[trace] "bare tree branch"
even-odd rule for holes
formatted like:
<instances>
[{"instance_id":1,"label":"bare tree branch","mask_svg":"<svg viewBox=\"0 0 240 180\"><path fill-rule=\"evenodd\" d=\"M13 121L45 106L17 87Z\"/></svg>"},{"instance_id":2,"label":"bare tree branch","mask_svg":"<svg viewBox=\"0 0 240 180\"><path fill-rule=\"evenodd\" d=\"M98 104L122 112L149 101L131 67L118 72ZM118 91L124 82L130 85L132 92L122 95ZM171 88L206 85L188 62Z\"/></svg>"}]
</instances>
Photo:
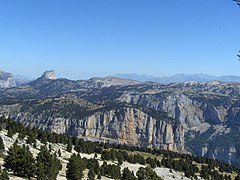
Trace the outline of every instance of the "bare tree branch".
<instances>
[{"instance_id":1,"label":"bare tree branch","mask_svg":"<svg viewBox=\"0 0 240 180\"><path fill-rule=\"evenodd\" d=\"M232 1L237 2L237 3L240 7L240 0L234 0Z\"/></svg>"},{"instance_id":2,"label":"bare tree branch","mask_svg":"<svg viewBox=\"0 0 240 180\"><path fill-rule=\"evenodd\" d=\"M240 0L231 0L237 3L237 5L239 5L240 7ZM240 50L238 55L237 55L239 59L240 62Z\"/></svg>"}]
</instances>

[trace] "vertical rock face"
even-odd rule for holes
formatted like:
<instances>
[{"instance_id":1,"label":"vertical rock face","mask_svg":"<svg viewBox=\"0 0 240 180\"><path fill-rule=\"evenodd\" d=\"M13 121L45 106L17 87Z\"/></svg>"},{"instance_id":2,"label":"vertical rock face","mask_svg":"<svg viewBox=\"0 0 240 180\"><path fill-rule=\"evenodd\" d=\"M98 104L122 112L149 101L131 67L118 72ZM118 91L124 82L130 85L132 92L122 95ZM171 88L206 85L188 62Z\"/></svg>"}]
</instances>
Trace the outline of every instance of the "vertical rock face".
<instances>
[{"instance_id":1,"label":"vertical rock face","mask_svg":"<svg viewBox=\"0 0 240 180\"><path fill-rule=\"evenodd\" d=\"M53 70L49 70L51 71L45 71L43 75L42 74L41 79L56 79L55 75L55 71Z\"/></svg>"},{"instance_id":2,"label":"vertical rock face","mask_svg":"<svg viewBox=\"0 0 240 180\"><path fill-rule=\"evenodd\" d=\"M137 109L131 108L123 108L105 113L97 113L84 120L84 124L83 128L85 129L84 135L87 137L95 137L108 138L119 143L123 144L127 144L145 146L166 149L166 150L181 151L184 149L184 133L183 129L181 125L174 122L169 122L162 120L157 120L153 118L145 113Z\"/></svg>"},{"instance_id":3,"label":"vertical rock face","mask_svg":"<svg viewBox=\"0 0 240 180\"><path fill-rule=\"evenodd\" d=\"M16 85L16 83L12 74L11 73L7 73L2 71L0 71L0 88L6 88L15 87Z\"/></svg>"},{"instance_id":4,"label":"vertical rock face","mask_svg":"<svg viewBox=\"0 0 240 180\"><path fill-rule=\"evenodd\" d=\"M187 129L191 128L196 127L206 122L212 124L219 124L224 122L228 116L229 112L229 109L221 105L217 106L212 104L211 101L206 101L202 102L195 100L176 90L176 91L168 94L163 97L159 97L152 95L125 94L119 98L119 101L122 102L137 105L143 107L154 109L161 112L167 112L168 116L173 118L177 120L184 125ZM238 117L239 108L235 108L232 114L233 117ZM232 117L229 119L237 119Z\"/></svg>"},{"instance_id":5,"label":"vertical rock face","mask_svg":"<svg viewBox=\"0 0 240 180\"><path fill-rule=\"evenodd\" d=\"M6 116L15 119L15 120L31 127L37 127L40 129L63 134L67 134L71 136L75 136L95 141L102 141L112 143L128 144L131 145L165 149L166 150L177 151L181 152L184 151L184 128L180 123L157 119L152 117L138 109L126 107L119 108L103 112L98 112L80 119L71 117L67 118L62 118L64 117L54 115L50 117L46 114L50 113L46 110L40 114L34 114L28 110L23 113L23 107L20 105L9 105L5 106L0 106L0 112Z\"/></svg>"},{"instance_id":6,"label":"vertical rock face","mask_svg":"<svg viewBox=\"0 0 240 180\"><path fill-rule=\"evenodd\" d=\"M184 150L184 129L181 124L176 123L172 123L162 120L157 120L153 118L145 113L139 110L132 108L122 108L104 112L98 112L94 114L83 119L73 120L68 120L61 118L51 119L49 120L50 124L45 122L43 123L50 125L47 127L40 127L45 129L47 129L53 132L61 133L65 133L74 136L83 137L90 140L99 140L112 143L129 144L129 145L144 146L174 151L180 151L180 152Z\"/></svg>"}]
</instances>

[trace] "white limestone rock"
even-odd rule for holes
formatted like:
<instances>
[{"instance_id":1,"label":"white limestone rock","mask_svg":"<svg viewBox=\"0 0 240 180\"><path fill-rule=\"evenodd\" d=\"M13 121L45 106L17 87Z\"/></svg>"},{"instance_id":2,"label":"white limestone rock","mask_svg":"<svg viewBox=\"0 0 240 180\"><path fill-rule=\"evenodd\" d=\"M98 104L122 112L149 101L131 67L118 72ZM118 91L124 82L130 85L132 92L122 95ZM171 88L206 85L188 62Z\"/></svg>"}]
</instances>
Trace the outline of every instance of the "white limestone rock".
<instances>
[{"instance_id":1,"label":"white limestone rock","mask_svg":"<svg viewBox=\"0 0 240 180\"><path fill-rule=\"evenodd\" d=\"M5 71L0 71L0 88L7 88L16 87L16 83L14 78L12 74L11 73L3 72Z\"/></svg>"}]
</instances>

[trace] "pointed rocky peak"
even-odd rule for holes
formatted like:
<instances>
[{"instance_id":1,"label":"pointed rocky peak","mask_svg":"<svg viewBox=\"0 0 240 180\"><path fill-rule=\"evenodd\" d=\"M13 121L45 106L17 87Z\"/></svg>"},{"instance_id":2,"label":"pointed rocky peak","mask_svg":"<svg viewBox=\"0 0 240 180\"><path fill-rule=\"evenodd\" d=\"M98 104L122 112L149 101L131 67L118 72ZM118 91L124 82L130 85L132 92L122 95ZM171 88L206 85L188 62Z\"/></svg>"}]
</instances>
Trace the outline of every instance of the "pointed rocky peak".
<instances>
[{"instance_id":1,"label":"pointed rocky peak","mask_svg":"<svg viewBox=\"0 0 240 180\"><path fill-rule=\"evenodd\" d=\"M54 79L52 80L56 79L55 75L55 71L53 70L49 70L51 71L45 71L41 77L41 79Z\"/></svg>"}]
</instances>

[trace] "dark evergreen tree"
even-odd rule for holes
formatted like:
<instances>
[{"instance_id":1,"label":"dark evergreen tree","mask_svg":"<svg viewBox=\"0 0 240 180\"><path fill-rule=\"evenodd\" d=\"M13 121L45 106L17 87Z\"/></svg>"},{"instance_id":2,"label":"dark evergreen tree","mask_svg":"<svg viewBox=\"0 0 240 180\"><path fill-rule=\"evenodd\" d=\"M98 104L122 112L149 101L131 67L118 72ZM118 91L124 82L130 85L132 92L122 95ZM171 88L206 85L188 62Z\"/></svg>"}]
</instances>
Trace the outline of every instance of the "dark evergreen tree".
<instances>
[{"instance_id":1,"label":"dark evergreen tree","mask_svg":"<svg viewBox=\"0 0 240 180\"><path fill-rule=\"evenodd\" d=\"M152 169L156 168L157 164L156 166L156 160L149 157L146 159L146 162L152 167L150 168L154 168Z\"/></svg>"},{"instance_id":2,"label":"dark evergreen tree","mask_svg":"<svg viewBox=\"0 0 240 180\"><path fill-rule=\"evenodd\" d=\"M200 173L201 177L205 179L209 179L209 171L208 166L202 165Z\"/></svg>"},{"instance_id":3,"label":"dark evergreen tree","mask_svg":"<svg viewBox=\"0 0 240 180\"><path fill-rule=\"evenodd\" d=\"M41 143L46 144L47 142L47 134L43 132L39 132L38 137L36 138L40 139Z\"/></svg>"},{"instance_id":4,"label":"dark evergreen tree","mask_svg":"<svg viewBox=\"0 0 240 180\"><path fill-rule=\"evenodd\" d=\"M88 174L88 179L90 180L94 180L95 178L95 174L96 176L94 169L92 168L90 168Z\"/></svg>"},{"instance_id":5,"label":"dark evergreen tree","mask_svg":"<svg viewBox=\"0 0 240 180\"><path fill-rule=\"evenodd\" d=\"M47 146L43 146L40 151L38 155L37 156L37 179L45 180L45 179L49 180L53 180L56 179L57 175L61 169L62 167L61 163L60 162L57 158L56 156L52 155L46 147Z\"/></svg>"},{"instance_id":6,"label":"dark evergreen tree","mask_svg":"<svg viewBox=\"0 0 240 180\"><path fill-rule=\"evenodd\" d=\"M36 139L33 144L33 147L36 148L37 148L37 144Z\"/></svg>"},{"instance_id":7,"label":"dark evergreen tree","mask_svg":"<svg viewBox=\"0 0 240 180\"><path fill-rule=\"evenodd\" d=\"M4 151L5 148L3 140L1 136L0 137L0 151Z\"/></svg>"},{"instance_id":8,"label":"dark evergreen tree","mask_svg":"<svg viewBox=\"0 0 240 180\"><path fill-rule=\"evenodd\" d=\"M101 179L101 174L98 174L97 177L97 179Z\"/></svg>"},{"instance_id":9,"label":"dark evergreen tree","mask_svg":"<svg viewBox=\"0 0 240 180\"><path fill-rule=\"evenodd\" d=\"M12 129L11 126L8 130L7 136L11 138L12 138L13 134L14 134Z\"/></svg>"},{"instance_id":10,"label":"dark evergreen tree","mask_svg":"<svg viewBox=\"0 0 240 180\"><path fill-rule=\"evenodd\" d=\"M48 148L49 152L52 152L52 145L50 144L49 143Z\"/></svg>"},{"instance_id":11,"label":"dark evergreen tree","mask_svg":"<svg viewBox=\"0 0 240 180\"><path fill-rule=\"evenodd\" d=\"M31 145L35 143L36 143L36 137L32 134L34 133L30 133L27 138L26 144L27 143Z\"/></svg>"},{"instance_id":12,"label":"dark evergreen tree","mask_svg":"<svg viewBox=\"0 0 240 180\"><path fill-rule=\"evenodd\" d=\"M26 177L31 178L29 177L34 177L36 170L36 166L35 161L32 154L30 153L29 148L25 146L21 147L14 143L12 147L9 149L8 154L4 160L4 167L8 170L13 171L14 175L16 175L22 177Z\"/></svg>"},{"instance_id":13,"label":"dark evergreen tree","mask_svg":"<svg viewBox=\"0 0 240 180\"><path fill-rule=\"evenodd\" d=\"M115 179L120 179L121 175L121 171L119 170L121 170L120 166L112 164L113 165L109 164L108 166L106 162L104 162L100 169L100 171L101 175L109 177Z\"/></svg>"},{"instance_id":14,"label":"dark evergreen tree","mask_svg":"<svg viewBox=\"0 0 240 180\"><path fill-rule=\"evenodd\" d=\"M95 174L98 174L99 172L99 166L100 168L98 160L94 159L87 159L89 160L85 160L85 164L87 164L87 168L90 169L92 168L95 172ZM83 160L85 159L84 157Z\"/></svg>"},{"instance_id":15,"label":"dark evergreen tree","mask_svg":"<svg viewBox=\"0 0 240 180\"><path fill-rule=\"evenodd\" d=\"M124 168L123 171L121 178L121 180L136 180L136 178L133 173L134 172L131 172L128 168Z\"/></svg>"},{"instance_id":16,"label":"dark evergreen tree","mask_svg":"<svg viewBox=\"0 0 240 180\"><path fill-rule=\"evenodd\" d=\"M67 147L67 151L71 153L72 151L72 140L70 138L68 141Z\"/></svg>"},{"instance_id":17,"label":"dark evergreen tree","mask_svg":"<svg viewBox=\"0 0 240 180\"><path fill-rule=\"evenodd\" d=\"M70 158L68 163L67 166L66 176L67 180L81 180L83 176L83 170L85 169L84 164L81 159L80 157L75 154L73 154Z\"/></svg>"},{"instance_id":18,"label":"dark evergreen tree","mask_svg":"<svg viewBox=\"0 0 240 180\"><path fill-rule=\"evenodd\" d=\"M146 168L140 167L137 173L138 180L150 180L148 179L155 180L163 180L158 176L157 175L151 168L147 166Z\"/></svg>"},{"instance_id":19,"label":"dark evergreen tree","mask_svg":"<svg viewBox=\"0 0 240 180\"><path fill-rule=\"evenodd\" d=\"M44 165L44 163L40 162L37 164L37 179L40 180L47 180L47 178L45 172L46 171Z\"/></svg>"},{"instance_id":20,"label":"dark evergreen tree","mask_svg":"<svg viewBox=\"0 0 240 180\"><path fill-rule=\"evenodd\" d=\"M10 180L9 175L6 169L5 169L1 172L0 176L0 180L9 180L9 178Z\"/></svg>"},{"instance_id":21,"label":"dark evergreen tree","mask_svg":"<svg viewBox=\"0 0 240 180\"><path fill-rule=\"evenodd\" d=\"M123 163L123 156L122 152L118 151L117 155L118 165L122 165Z\"/></svg>"},{"instance_id":22,"label":"dark evergreen tree","mask_svg":"<svg viewBox=\"0 0 240 180\"><path fill-rule=\"evenodd\" d=\"M140 167L136 174L138 178L138 180L146 180L147 177L145 169L142 167Z\"/></svg>"},{"instance_id":23,"label":"dark evergreen tree","mask_svg":"<svg viewBox=\"0 0 240 180\"><path fill-rule=\"evenodd\" d=\"M18 137L21 141L22 140L26 137L26 135L25 131L21 131L21 133L20 131Z\"/></svg>"},{"instance_id":24,"label":"dark evergreen tree","mask_svg":"<svg viewBox=\"0 0 240 180\"><path fill-rule=\"evenodd\" d=\"M240 180L240 174L236 176L234 180Z\"/></svg>"},{"instance_id":25,"label":"dark evergreen tree","mask_svg":"<svg viewBox=\"0 0 240 180\"><path fill-rule=\"evenodd\" d=\"M100 169L100 174L103 176L105 176L106 172L106 169L107 165L106 161L104 161Z\"/></svg>"},{"instance_id":26,"label":"dark evergreen tree","mask_svg":"<svg viewBox=\"0 0 240 180\"><path fill-rule=\"evenodd\" d=\"M58 151L58 155L60 158L62 154L60 148Z\"/></svg>"}]
</instances>

